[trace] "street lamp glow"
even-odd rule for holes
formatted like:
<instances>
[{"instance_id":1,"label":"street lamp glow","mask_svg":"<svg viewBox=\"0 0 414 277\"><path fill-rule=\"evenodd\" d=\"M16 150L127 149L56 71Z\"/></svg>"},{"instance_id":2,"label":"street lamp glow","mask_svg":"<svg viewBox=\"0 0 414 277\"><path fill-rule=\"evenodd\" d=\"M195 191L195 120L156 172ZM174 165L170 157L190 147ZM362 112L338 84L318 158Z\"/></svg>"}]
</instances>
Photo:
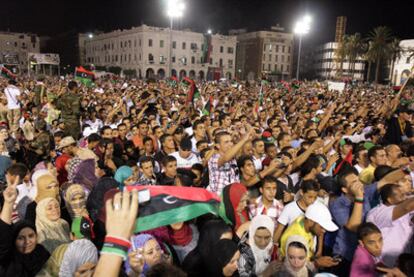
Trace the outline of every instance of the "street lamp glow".
<instances>
[{"instance_id":1,"label":"street lamp glow","mask_svg":"<svg viewBox=\"0 0 414 277\"><path fill-rule=\"evenodd\" d=\"M299 80L300 62L301 53L302 41L302 36L309 33L310 29L310 24L312 20L312 19L309 15L305 15L300 21L296 22L296 24L293 32L299 36L298 56L297 68L296 73L296 79Z\"/></svg>"},{"instance_id":2,"label":"street lamp glow","mask_svg":"<svg viewBox=\"0 0 414 277\"><path fill-rule=\"evenodd\" d=\"M88 38L92 39L93 38L93 34L91 33L89 33L88 36Z\"/></svg>"},{"instance_id":3,"label":"street lamp glow","mask_svg":"<svg viewBox=\"0 0 414 277\"><path fill-rule=\"evenodd\" d=\"M185 3L180 0L168 0L167 5L167 15L171 18L175 18L182 17L184 13L185 7Z\"/></svg>"},{"instance_id":4,"label":"street lamp glow","mask_svg":"<svg viewBox=\"0 0 414 277\"><path fill-rule=\"evenodd\" d=\"M212 34L212 30L210 29L209 28L207 32L210 36Z\"/></svg>"}]
</instances>

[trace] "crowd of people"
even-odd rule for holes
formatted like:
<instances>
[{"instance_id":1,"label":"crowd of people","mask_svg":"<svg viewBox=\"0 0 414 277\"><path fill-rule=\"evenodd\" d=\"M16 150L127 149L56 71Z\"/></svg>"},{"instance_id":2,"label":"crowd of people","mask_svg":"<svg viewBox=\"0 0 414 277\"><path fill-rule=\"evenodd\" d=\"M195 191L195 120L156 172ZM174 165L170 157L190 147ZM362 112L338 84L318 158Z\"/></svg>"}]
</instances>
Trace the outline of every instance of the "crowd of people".
<instances>
[{"instance_id":1,"label":"crowd of people","mask_svg":"<svg viewBox=\"0 0 414 277\"><path fill-rule=\"evenodd\" d=\"M0 179L2 192L0 222L0 276L14 277L45 276L278 276L340 276L363 277L386 276L414 276L414 139L412 127L414 98L409 88L398 93L388 86L349 83L344 91L333 91L323 82L273 82L262 80L255 82L195 82L196 88L170 81L111 78L98 79L93 86L86 86L69 76L62 78L39 76L35 79L23 75L16 80L0 79ZM137 189L141 186L199 187L221 198L217 213L205 214L193 219L138 233L133 232L139 223L140 204Z\"/></svg>"}]
</instances>

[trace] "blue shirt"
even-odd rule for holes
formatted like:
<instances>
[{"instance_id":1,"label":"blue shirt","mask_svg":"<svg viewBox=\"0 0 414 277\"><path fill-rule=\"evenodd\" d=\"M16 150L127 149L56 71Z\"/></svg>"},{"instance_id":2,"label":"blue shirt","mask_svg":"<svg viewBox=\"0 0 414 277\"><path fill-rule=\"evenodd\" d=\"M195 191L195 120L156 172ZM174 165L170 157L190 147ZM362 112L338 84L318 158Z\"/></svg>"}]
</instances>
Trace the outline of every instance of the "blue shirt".
<instances>
[{"instance_id":1,"label":"blue shirt","mask_svg":"<svg viewBox=\"0 0 414 277\"><path fill-rule=\"evenodd\" d=\"M332 215L334 221L339 227L333 248L333 253L336 255L340 255L348 261L351 262L358 243L357 234L347 229L345 226L351 216L354 204L348 197L343 194L341 196L331 202L329 206L330 211ZM365 186L364 191L363 216L362 221L364 221L367 214L373 206L372 205L378 201L374 201L378 198L377 189L377 183L373 183L373 184Z\"/></svg>"}]
</instances>

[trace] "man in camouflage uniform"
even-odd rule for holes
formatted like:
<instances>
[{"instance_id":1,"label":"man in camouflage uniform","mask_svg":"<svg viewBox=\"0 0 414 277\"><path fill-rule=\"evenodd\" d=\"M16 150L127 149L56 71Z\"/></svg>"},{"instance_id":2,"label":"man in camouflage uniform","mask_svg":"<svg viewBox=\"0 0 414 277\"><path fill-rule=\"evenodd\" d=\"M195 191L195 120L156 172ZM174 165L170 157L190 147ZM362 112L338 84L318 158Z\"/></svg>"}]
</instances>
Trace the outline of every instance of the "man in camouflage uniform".
<instances>
[{"instance_id":1,"label":"man in camouflage uniform","mask_svg":"<svg viewBox=\"0 0 414 277\"><path fill-rule=\"evenodd\" d=\"M65 130L66 136L72 136L75 140L79 139L80 133L80 98L77 93L78 89L78 84L74 81L70 81L68 84L68 91L62 95L59 96L56 101L56 108L61 111L61 117L65 125Z\"/></svg>"},{"instance_id":2,"label":"man in camouflage uniform","mask_svg":"<svg viewBox=\"0 0 414 277\"><path fill-rule=\"evenodd\" d=\"M40 76L37 78L37 82L33 90L34 92L34 96L33 101L36 107L41 107L41 105L45 96L46 96L46 88L43 82L44 80L44 76Z\"/></svg>"},{"instance_id":3,"label":"man in camouflage uniform","mask_svg":"<svg viewBox=\"0 0 414 277\"><path fill-rule=\"evenodd\" d=\"M28 157L29 168L33 168L37 163L48 158L50 153L51 147L51 139L50 134L47 130L47 123L42 119L40 119L35 122L35 131L36 129L35 139L29 144L29 148Z\"/></svg>"}]
</instances>

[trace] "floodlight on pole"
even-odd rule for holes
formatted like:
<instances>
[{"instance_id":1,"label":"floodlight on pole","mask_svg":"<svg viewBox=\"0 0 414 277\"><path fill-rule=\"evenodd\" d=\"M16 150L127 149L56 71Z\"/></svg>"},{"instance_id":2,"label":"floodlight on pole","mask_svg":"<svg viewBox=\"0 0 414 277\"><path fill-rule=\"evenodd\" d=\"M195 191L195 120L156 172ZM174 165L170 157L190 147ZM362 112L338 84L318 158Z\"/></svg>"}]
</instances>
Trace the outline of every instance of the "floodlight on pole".
<instances>
[{"instance_id":1,"label":"floodlight on pole","mask_svg":"<svg viewBox=\"0 0 414 277\"><path fill-rule=\"evenodd\" d=\"M91 33L89 33L88 36L89 39L91 39L95 36Z\"/></svg>"},{"instance_id":2,"label":"floodlight on pole","mask_svg":"<svg viewBox=\"0 0 414 277\"><path fill-rule=\"evenodd\" d=\"M173 45L172 36L173 22L174 18L178 18L183 16L185 8L185 5L183 1L179 0L168 0L167 3L167 7L166 11L167 15L170 19L170 48L168 68L169 75L171 78L172 74L172 43Z\"/></svg>"},{"instance_id":3,"label":"floodlight on pole","mask_svg":"<svg viewBox=\"0 0 414 277\"><path fill-rule=\"evenodd\" d=\"M301 51L302 43L302 36L309 33L310 29L310 23L312 22L312 18L308 15L305 15L301 20L297 22L294 29L294 33L298 35L299 37L299 41L298 58L296 74L296 79L298 80L299 78L300 64Z\"/></svg>"}]
</instances>

